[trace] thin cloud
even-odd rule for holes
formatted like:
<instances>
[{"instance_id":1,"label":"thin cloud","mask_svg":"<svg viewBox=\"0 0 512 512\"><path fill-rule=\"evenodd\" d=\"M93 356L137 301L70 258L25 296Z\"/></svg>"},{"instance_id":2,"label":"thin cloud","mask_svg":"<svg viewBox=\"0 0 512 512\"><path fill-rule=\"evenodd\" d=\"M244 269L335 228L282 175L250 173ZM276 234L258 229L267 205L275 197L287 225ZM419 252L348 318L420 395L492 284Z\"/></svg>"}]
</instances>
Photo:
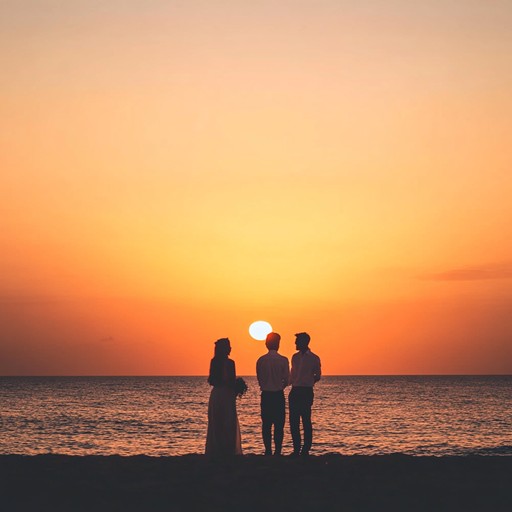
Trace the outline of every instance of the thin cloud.
<instances>
[{"instance_id":1,"label":"thin cloud","mask_svg":"<svg viewBox=\"0 0 512 512\"><path fill-rule=\"evenodd\" d=\"M426 274L420 277L422 280L443 281L465 281L488 280L512 279L512 262L510 263L462 267L437 273Z\"/></svg>"}]
</instances>

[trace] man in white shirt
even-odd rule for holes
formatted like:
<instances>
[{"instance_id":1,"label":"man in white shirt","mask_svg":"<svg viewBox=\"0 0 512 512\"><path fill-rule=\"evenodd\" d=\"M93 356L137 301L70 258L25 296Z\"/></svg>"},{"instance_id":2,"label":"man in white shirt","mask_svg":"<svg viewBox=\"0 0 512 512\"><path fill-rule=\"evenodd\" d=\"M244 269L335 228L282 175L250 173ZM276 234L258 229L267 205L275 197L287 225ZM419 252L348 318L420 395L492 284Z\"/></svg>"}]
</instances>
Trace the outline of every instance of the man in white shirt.
<instances>
[{"instance_id":1,"label":"man in white shirt","mask_svg":"<svg viewBox=\"0 0 512 512\"><path fill-rule=\"evenodd\" d=\"M284 388L288 385L289 379L289 363L287 358L278 353L281 336L274 332L267 334L266 341L266 346L269 352L257 359L256 368L257 379L261 389L261 405L262 433L265 449L265 455L272 455L272 426L274 426L274 442L275 448L274 455L281 455L286 412L284 392Z\"/></svg>"},{"instance_id":2,"label":"man in white shirt","mask_svg":"<svg viewBox=\"0 0 512 512\"><path fill-rule=\"evenodd\" d=\"M314 396L313 389L314 384L320 380L321 376L321 365L320 358L309 350L310 337L306 332L295 334L297 352L292 357L291 375L290 380L292 388L289 394L289 419L294 451L292 456L297 456L299 455L308 456L312 445L312 431L311 410ZM301 418L304 432L304 444L302 445L300 426Z\"/></svg>"}]
</instances>

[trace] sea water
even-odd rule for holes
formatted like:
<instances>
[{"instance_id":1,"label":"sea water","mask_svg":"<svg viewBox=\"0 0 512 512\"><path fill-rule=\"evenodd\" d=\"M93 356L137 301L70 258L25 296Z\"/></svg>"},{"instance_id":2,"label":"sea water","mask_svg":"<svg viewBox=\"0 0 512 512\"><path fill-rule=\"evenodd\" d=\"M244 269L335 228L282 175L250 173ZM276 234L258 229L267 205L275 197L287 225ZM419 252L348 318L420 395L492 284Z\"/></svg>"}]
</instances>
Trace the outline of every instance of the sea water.
<instances>
[{"instance_id":1,"label":"sea water","mask_svg":"<svg viewBox=\"0 0 512 512\"><path fill-rule=\"evenodd\" d=\"M106 454L164 456L203 453L207 426L207 409L210 390L205 377L0 377L0 454L38 454L49 453L79 455ZM512 455L512 376L326 376L316 385L313 409L314 439L311 453L316 455L330 453L371 455L395 453L414 455ZM250 389L237 403L244 454L263 454L259 402L259 391L255 377L244 377ZM291 439L286 425L283 453L291 452Z\"/></svg>"}]
</instances>

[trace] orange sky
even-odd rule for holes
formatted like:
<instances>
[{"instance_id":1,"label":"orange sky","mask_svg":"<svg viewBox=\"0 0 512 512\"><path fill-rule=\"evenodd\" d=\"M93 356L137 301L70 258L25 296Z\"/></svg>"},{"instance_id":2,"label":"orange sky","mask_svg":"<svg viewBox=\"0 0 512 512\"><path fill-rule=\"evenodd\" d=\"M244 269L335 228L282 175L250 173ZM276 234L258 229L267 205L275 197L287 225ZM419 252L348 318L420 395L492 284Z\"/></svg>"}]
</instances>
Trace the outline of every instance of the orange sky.
<instances>
[{"instance_id":1,"label":"orange sky","mask_svg":"<svg viewBox=\"0 0 512 512\"><path fill-rule=\"evenodd\" d=\"M215 339L229 336L239 374L251 374L264 345L249 338L247 330L252 320L267 319L282 336L282 353L291 356L295 331L309 331L327 374L512 373L512 144L512 65L512 6L509 1L435 0L430 2L361 0L271 1L92 1L6 0L0 5L0 228L0 374L206 374Z\"/></svg>"}]
</instances>

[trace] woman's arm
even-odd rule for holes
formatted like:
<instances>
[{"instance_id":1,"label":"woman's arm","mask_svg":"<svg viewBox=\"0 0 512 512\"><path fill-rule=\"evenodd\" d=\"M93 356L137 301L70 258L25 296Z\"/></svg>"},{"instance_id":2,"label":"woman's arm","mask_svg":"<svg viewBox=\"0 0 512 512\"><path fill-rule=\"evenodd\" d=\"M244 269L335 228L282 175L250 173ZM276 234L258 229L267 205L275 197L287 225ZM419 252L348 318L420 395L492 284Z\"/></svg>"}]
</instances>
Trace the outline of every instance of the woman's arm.
<instances>
[{"instance_id":1,"label":"woman's arm","mask_svg":"<svg viewBox=\"0 0 512 512\"><path fill-rule=\"evenodd\" d=\"M236 375L235 364L233 360L229 359L227 360L226 369L226 384L234 389L235 387Z\"/></svg>"}]
</instances>

